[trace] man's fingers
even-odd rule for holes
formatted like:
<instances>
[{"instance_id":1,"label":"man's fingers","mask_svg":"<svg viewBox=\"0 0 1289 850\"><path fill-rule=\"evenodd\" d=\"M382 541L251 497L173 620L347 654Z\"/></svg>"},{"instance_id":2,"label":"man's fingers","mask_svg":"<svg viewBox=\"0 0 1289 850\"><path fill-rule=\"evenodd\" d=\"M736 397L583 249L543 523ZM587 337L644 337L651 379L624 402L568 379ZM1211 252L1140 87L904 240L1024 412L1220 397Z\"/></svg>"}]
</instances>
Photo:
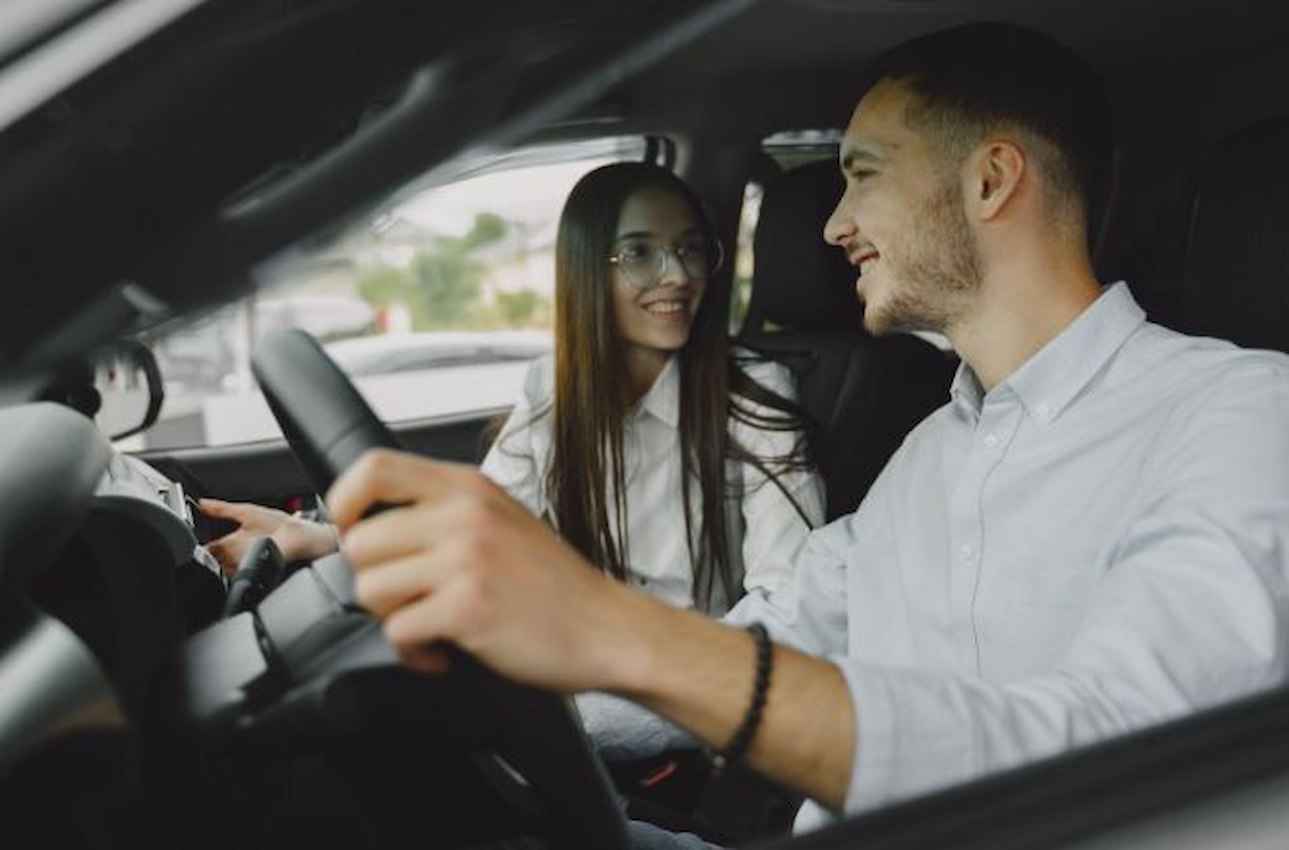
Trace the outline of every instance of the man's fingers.
<instances>
[{"instance_id":1,"label":"man's fingers","mask_svg":"<svg viewBox=\"0 0 1289 850\"><path fill-rule=\"evenodd\" d=\"M366 452L340 476L329 490L326 498L329 516L342 530L357 522L370 507L377 503L400 504L437 498L468 485L471 466L431 460L417 455L386 449L374 449Z\"/></svg>"},{"instance_id":2,"label":"man's fingers","mask_svg":"<svg viewBox=\"0 0 1289 850\"><path fill-rule=\"evenodd\" d=\"M440 645L426 645L406 648L397 650L401 663L414 670L428 674L438 674L446 672L451 666L451 659L444 646Z\"/></svg>"},{"instance_id":3,"label":"man's fingers","mask_svg":"<svg viewBox=\"0 0 1289 850\"><path fill-rule=\"evenodd\" d=\"M384 620L384 633L391 644L402 654L438 644L448 639L443 618L444 600L435 594L428 594L389 613Z\"/></svg>"},{"instance_id":4,"label":"man's fingers","mask_svg":"<svg viewBox=\"0 0 1289 850\"><path fill-rule=\"evenodd\" d=\"M439 535L435 531L437 510L432 506L411 505L391 509L368 519L350 529L344 536L342 548L351 565L358 570L429 549L428 541L436 539Z\"/></svg>"},{"instance_id":5,"label":"man's fingers","mask_svg":"<svg viewBox=\"0 0 1289 850\"><path fill-rule=\"evenodd\" d=\"M503 530L502 519L507 512L506 501L474 493L448 495L438 499L390 509L353 526L345 533L342 547L352 567L358 571L417 553L431 553L445 540L459 546L483 545Z\"/></svg>"},{"instance_id":6,"label":"man's fingers","mask_svg":"<svg viewBox=\"0 0 1289 850\"><path fill-rule=\"evenodd\" d=\"M398 608L408 604L434 590L436 582L433 568L424 557L418 555L381 564L378 568L362 571L355 576L355 596L360 605L376 617L382 619Z\"/></svg>"}]
</instances>

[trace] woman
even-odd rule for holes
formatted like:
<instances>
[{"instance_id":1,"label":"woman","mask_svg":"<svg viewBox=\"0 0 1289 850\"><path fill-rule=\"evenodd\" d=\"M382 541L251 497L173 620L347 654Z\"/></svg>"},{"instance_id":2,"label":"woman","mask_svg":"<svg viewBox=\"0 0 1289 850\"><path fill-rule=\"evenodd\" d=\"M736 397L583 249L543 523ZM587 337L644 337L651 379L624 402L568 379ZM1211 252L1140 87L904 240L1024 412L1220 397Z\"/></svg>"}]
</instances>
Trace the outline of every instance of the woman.
<instances>
[{"instance_id":1,"label":"woman","mask_svg":"<svg viewBox=\"0 0 1289 850\"><path fill-rule=\"evenodd\" d=\"M672 603L720 613L746 589L768 592L786 580L796 551L823 514L822 486L806 462L801 421L790 401L792 382L783 367L728 349L729 276L718 276L723 255L695 193L669 170L641 163L618 163L591 171L574 187L561 216L556 245L556 320L554 357L541 359L530 369L522 395L481 469L560 531L565 538L607 572Z\"/></svg>"},{"instance_id":2,"label":"woman","mask_svg":"<svg viewBox=\"0 0 1289 850\"><path fill-rule=\"evenodd\" d=\"M730 349L728 335L729 279L719 274L723 255L693 190L668 170L641 163L619 163L592 170L574 187L561 216L556 245L556 343L554 356L537 360L526 377L523 392L481 469L608 573L672 603L720 614L745 591L769 592L787 579L796 550L823 515L822 484L807 464L803 428L791 398L792 382L783 367ZM225 567L234 566L249 537L272 534L288 559L317 557L335 548L329 528L257 506L202 500L203 512L241 523L240 530L210 545Z\"/></svg>"}]
</instances>

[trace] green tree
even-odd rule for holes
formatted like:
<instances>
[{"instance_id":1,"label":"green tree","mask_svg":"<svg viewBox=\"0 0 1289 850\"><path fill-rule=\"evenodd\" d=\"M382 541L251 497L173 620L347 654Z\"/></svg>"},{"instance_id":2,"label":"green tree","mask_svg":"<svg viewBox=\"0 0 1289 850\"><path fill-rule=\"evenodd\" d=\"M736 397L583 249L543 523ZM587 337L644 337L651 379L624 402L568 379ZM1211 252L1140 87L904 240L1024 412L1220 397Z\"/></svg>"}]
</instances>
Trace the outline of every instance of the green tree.
<instances>
[{"instance_id":1,"label":"green tree","mask_svg":"<svg viewBox=\"0 0 1289 850\"><path fill-rule=\"evenodd\" d=\"M450 328L459 326L467 321L479 306L482 292L483 269L454 246L448 250L436 252L422 252L411 263L412 308L414 317L427 328Z\"/></svg>"},{"instance_id":2,"label":"green tree","mask_svg":"<svg viewBox=\"0 0 1289 850\"><path fill-rule=\"evenodd\" d=\"M359 282L359 295L377 309L399 303L407 304L410 299L410 282L407 275L401 270L388 267L382 267L368 273Z\"/></svg>"},{"instance_id":3,"label":"green tree","mask_svg":"<svg viewBox=\"0 0 1289 850\"><path fill-rule=\"evenodd\" d=\"M509 228L505 220L496 214L486 212L477 214L471 229L460 241L460 247L467 252L502 239L507 233Z\"/></svg>"},{"instance_id":4,"label":"green tree","mask_svg":"<svg viewBox=\"0 0 1289 850\"><path fill-rule=\"evenodd\" d=\"M515 292L505 292L497 294L497 306L503 322L507 325L513 327L522 327L534 324L539 312L549 305L547 300L534 290L526 289Z\"/></svg>"},{"instance_id":5,"label":"green tree","mask_svg":"<svg viewBox=\"0 0 1289 850\"><path fill-rule=\"evenodd\" d=\"M432 247L417 253L406 270L386 267L375 270L364 277L359 284L359 294L377 308L399 303L408 305L414 329L446 329L471 325L484 316L482 297L485 267L470 256L474 251L504 238L509 228L503 218L491 213L479 213L470 231L461 237L441 239Z\"/></svg>"}]
</instances>

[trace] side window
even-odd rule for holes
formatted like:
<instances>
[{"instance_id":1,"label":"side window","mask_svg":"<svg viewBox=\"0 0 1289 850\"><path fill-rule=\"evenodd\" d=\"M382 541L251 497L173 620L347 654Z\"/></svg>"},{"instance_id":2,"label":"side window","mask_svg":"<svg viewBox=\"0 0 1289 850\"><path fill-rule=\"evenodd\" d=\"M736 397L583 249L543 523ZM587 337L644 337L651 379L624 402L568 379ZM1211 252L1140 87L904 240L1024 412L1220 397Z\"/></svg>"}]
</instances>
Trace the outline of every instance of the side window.
<instances>
[{"instance_id":1,"label":"side window","mask_svg":"<svg viewBox=\"0 0 1289 850\"><path fill-rule=\"evenodd\" d=\"M558 217L572 185L587 171L613 161L646 158L646 140L634 136L521 148L485 158L466 157L436 170L420 184L407 187L366 216L323 238L303 243L257 268L255 294L198 321L150 340L167 387L160 421L129 448L163 449L224 445L276 438L281 434L254 383L249 364L254 341L267 330L300 327L319 339L383 420L390 422L501 410L514 402L529 360L552 349L554 246Z\"/></svg>"},{"instance_id":2,"label":"side window","mask_svg":"<svg viewBox=\"0 0 1289 850\"><path fill-rule=\"evenodd\" d=\"M731 321L731 334L736 334L742 326L750 300L752 277L755 265L754 250L754 234L759 215L763 188L760 183L751 180L744 189L737 232L730 317Z\"/></svg>"}]
</instances>

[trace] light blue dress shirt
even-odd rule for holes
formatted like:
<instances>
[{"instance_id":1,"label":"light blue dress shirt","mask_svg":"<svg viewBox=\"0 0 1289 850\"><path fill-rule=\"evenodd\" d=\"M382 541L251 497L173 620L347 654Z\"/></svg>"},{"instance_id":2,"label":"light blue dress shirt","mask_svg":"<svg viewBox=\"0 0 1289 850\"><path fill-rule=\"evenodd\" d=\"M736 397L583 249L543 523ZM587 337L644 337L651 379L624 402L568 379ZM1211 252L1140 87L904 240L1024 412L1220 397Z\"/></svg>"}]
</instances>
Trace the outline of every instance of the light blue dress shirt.
<instances>
[{"instance_id":1,"label":"light blue dress shirt","mask_svg":"<svg viewBox=\"0 0 1289 850\"><path fill-rule=\"evenodd\" d=\"M768 599L749 595L728 616L732 622L764 621L776 640L831 659L845 676L856 714L857 746L846 811L863 810L1085 744L1285 682L1289 635L1289 357L1182 335L1148 322L1123 283L1115 285L1004 382L985 395L970 368L959 369L949 402L912 431L856 512L810 535L798 559L794 582ZM808 802L797 826L817 825L827 815Z\"/></svg>"}]
</instances>

